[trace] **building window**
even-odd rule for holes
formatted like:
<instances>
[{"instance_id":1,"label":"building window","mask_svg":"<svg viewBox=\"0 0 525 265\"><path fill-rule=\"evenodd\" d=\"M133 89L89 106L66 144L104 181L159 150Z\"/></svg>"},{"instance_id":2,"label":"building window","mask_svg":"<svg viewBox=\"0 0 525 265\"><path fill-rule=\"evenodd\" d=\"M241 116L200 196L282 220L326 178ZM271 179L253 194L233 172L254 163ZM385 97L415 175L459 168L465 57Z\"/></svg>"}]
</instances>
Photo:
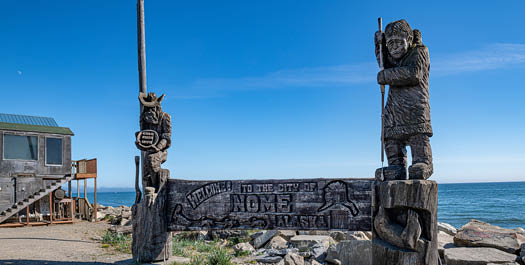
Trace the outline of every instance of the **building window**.
<instances>
[{"instance_id":1,"label":"building window","mask_svg":"<svg viewBox=\"0 0 525 265\"><path fill-rule=\"evenodd\" d=\"M3 139L3 159L28 160L38 160L38 136L24 136L20 135L4 134Z\"/></svg>"},{"instance_id":2,"label":"building window","mask_svg":"<svg viewBox=\"0 0 525 265\"><path fill-rule=\"evenodd\" d=\"M60 138L46 138L46 165L62 165L62 139Z\"/></svg>"}]
</instances>

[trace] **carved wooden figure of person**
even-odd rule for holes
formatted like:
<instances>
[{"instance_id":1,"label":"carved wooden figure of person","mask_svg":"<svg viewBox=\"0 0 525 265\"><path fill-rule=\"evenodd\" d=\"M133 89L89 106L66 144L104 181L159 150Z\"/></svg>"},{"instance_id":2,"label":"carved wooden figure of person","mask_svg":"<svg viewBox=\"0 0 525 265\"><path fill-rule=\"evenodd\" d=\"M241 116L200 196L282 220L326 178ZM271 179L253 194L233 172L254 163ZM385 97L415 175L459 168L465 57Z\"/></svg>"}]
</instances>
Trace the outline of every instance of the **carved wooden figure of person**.
<instances>
[{"instance_id":1,"label":"carved wooden figure of person","mask_svg":"<svg viewBox=\"0 0 525 265\"><path fill-rule=\"evenodd\" d=\"M384 32L375 32L375 48L376 56L379 60L380 45L382 45L384 69L377 74L378 84L389 85L387 102L385 108L384 121L385 150L389 165L383 169L384 180L407 179L406 169L407 165L407 155L406 146L410 146L412 155L412 164L408 170L408 179L428 179L433 173L432 153L429 138L433 135L430 117L429 92L429 53L427 47L422 42L420 30L413 30L405 20L399 20L388 24ZM382 169L377 169L376 178L381 179Z\"/></svg>"},{"instance_id":2,"label":"carved wooden figure of person","mask_svg":"<svg viewBox=\"0 0 525 265\"><path fill-rule=\"evenodd\" d=\"M162 111L161 105L164 95L157 98L156 94L151 92L147 94L139 93L139 99L143 107L143 110L140 116L140 125L141 131L136 133L137 139L136 144L139 149L145 152L145 158L143 180L142 180L145 191L148 191L147 187L154 188L157 193L169 177L169 170L161 168L161 164L167 160L167 150L171 144L171 115Z\"/></svg>"}]
</instances>

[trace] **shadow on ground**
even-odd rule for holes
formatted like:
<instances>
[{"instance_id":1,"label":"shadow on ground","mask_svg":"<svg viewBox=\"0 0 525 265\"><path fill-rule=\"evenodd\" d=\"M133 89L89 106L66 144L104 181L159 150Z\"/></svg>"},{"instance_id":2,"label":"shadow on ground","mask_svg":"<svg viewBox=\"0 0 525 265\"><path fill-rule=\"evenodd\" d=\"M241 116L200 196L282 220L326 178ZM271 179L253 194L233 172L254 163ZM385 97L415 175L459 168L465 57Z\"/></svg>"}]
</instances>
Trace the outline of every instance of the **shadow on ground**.
<instances>
[{"instance_id":1,"label":"shadow on ground","mask_svg":"<svg viewBox=\"0 0 525 265\"><path fill-rule=\"evenodd\" d=\"M103 265L110 264L125 265L134 264L133 260L131 259L124 260L115 262L116 263L96 262L71 261L61 261L39 260L26 260L20 259L22 260L0 260L0 265Z\"/></svg>"}]
</instances>

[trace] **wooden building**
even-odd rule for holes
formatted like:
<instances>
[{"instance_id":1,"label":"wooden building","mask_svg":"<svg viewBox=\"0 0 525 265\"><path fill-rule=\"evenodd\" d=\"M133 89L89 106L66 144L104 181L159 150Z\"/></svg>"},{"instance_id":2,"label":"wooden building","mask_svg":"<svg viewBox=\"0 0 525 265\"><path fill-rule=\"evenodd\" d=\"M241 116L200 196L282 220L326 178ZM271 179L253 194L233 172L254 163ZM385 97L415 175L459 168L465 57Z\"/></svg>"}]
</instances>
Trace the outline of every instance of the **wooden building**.
<instances>
[{"instance_id":1,"label":"wooden building","mask_svg":"<svg viewBox=\"0 0 525 265\"><path fill-rule=\"evenodd\" d=\"M75 134L68 128L59 126L53 118L8 114L0 114L0 224L11 218L23 215L26 223L29 223L31 217L35 221L45 221L49 223L61 221L72 221L76 212L77 198L71 198L71 180L77 180L77 169L72 173L72 165L79 166L71 158L71 137ZM88 177L96 177L96 159L94 165L89 169L95 173ZM68 183L68 195L61 187Z\"/></svg>"}]
</instances>

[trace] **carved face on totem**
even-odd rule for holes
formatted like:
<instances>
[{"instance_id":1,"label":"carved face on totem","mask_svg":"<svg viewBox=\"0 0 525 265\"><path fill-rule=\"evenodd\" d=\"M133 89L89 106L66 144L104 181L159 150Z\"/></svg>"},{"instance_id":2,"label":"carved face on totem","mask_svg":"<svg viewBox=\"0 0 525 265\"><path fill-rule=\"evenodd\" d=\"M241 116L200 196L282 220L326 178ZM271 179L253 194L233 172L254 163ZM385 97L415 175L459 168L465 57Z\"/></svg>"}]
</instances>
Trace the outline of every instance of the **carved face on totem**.
<instances>
[{"instance_id":1,"label":"carved face on totem","mask_svg":"<svg viewBox=\"0 0 525 265\"><path fill-rule=\"evenodd\" d=\"M399 20L388 24L385 30L386 44L390 56L396 60L400 60L408 52L409 48L412 44L413 38L413 32L408 23L404 20Z\"/></svg>"},{"instance_id":2,"label":"carved face on totem","mask_svg":"<svg viewBox=\"0 0 525 265\"><path fill-rule=\"evenodd\" d=\"M146 123L157 124L159 123L159 117L157 107L146 107L145 106L143 115L144 120Z\"/></svg>"},{"instance_id":3,"label":"carved face on totem","mask_svg":"<svg viewBox=\"0 0 525 265\"><path fill-rule=\"evenodd\" d=\"M151 92L147 94L141 93L139 95L139 99L143 107L143 121L147 123L154 124L158 124L162 113L161 103L164 97L164 94L157 98L156 94Z\"/></svg>"}]
</instances>

